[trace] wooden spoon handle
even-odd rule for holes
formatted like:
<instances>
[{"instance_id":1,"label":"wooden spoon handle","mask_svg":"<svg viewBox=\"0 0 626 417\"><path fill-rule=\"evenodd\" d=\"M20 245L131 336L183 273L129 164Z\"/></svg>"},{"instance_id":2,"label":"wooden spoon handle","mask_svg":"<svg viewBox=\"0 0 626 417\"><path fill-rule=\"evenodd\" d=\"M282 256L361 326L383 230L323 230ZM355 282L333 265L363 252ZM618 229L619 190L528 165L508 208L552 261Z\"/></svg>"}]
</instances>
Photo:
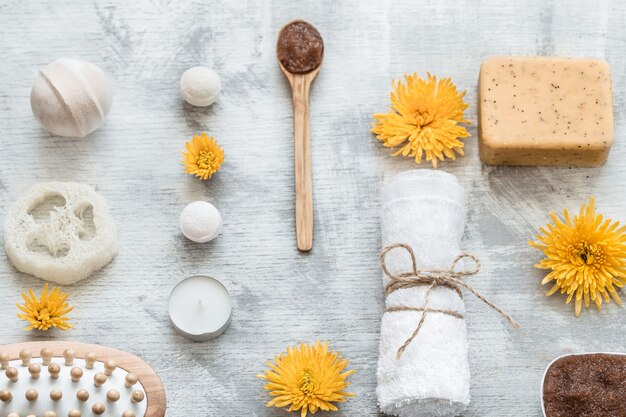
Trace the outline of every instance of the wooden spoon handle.
<instances>
[{"instance_id":1,"label":"wooden spoon handle","mask_svg":"<svg viewBox=\"0 0 626 417\"><path fill-rule=\"evenodd\" d=\"M310 144L310 129L309 96L310 86L312 79L305 75L294 75L292 82L293 107L294 121L295 156L296 228L297 248L302 251L308 251L312 249L313 233L313 216L312 183Z\"/></svg>"}]
</instances>

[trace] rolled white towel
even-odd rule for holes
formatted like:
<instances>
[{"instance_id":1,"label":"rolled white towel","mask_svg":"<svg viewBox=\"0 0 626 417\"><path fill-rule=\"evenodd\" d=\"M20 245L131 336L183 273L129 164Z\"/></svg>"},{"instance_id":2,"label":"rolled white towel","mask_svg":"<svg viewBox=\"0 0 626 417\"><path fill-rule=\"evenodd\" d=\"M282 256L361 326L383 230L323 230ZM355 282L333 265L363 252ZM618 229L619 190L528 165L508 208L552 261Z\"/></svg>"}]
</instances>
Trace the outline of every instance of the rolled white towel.
<instances>
[{"instance_id":1,"label":"rolled white towel","mask_svg":"<svg viewBox=\"0 0 626 417\"><path fill-rule=\"evenodd\" d=\"M423 313L418 311L385 312L382 319L380 349L377 376L378 381L377 394L381 411L389 415L404 417L458 416L470 403L470 374L468 362L466 324L464 319L441 313L429 313L416 337L398 358L397 351L414 332ZM382 247L398 243L408 244L414 251L418 269L448 269L460 252L460 242L464 231L465 217L464 192L455 176L439 171L425 170L412 170L396 175L384 189L381 221ZM453 288L438 286L430 292L428 307L455 311L464 316L465 308L463 300ZM391 291L386 300L386 306L423 307L428 285ZM391 250L385 258L387 269L395 273L412 271L410 256L404 250ZM384 286L390 282L389 278L384 275Z\"/></svg>"}]
</instances>

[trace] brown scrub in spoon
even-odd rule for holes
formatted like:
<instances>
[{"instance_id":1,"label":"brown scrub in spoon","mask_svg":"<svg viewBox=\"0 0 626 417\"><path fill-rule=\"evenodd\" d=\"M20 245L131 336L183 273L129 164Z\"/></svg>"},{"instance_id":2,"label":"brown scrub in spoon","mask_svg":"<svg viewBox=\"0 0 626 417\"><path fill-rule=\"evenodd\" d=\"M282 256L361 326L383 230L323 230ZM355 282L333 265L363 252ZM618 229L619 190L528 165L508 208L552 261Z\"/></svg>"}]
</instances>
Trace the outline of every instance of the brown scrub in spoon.
<instances>
[{"instance_id":1,"label":"brown scrub in spoon","mask_svg":"<svg viewBox=\"0 0 626 417\"><path fill-rule=\"evenodd\" d=\"M322 60L324 47L323 40L319 32L313 26L306 22L302 21L294 21L284 27L280 33L277 45L277 55L280 62L288 72L298 74L307 73L315 69L320 66Z\"/></svg>"},{"instance_id":2,"label":"brown scrub in spoon","mask_svg":"<svg viewBox=\"0 0 626 417\"><path fill-rule=\"evenodd\" d=\"M618 355L597 353L567 356L557 360L551 365L546 374L543 386L543 398L546 417L593 417L626 416L626 355Z\"/></svg>"}]
</instances>

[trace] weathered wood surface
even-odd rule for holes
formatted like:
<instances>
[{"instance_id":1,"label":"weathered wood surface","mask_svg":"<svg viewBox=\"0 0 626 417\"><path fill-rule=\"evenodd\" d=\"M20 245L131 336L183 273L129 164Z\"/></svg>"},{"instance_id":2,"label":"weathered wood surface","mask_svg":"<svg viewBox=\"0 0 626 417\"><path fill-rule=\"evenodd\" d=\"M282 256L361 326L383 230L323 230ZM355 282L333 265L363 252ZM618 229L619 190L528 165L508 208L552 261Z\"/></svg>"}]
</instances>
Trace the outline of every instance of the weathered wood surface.
<instances>
[{"instance_id":1,"label":"weathered wood surface","mask_svg":"<svg viewBox=\"0 0 626 417\"><path fill-rule=\"evenodd\" d=\"M379 326L383 302L379 264L379 191L384 178L415 166L411 161L393 158L369 134L372 113L386 110L391 81L413 71L450 76L467 92L473 137L467 141L467 156L440 168L457 175L467 189L469 212L464 247L481 258L484 267L471 283L522 323L524 329L516 331L475 298L467 298L473 403L464 416L538 416L540 380L545 365L558 354L581 351L624 351L624 311L612 304L576 319L560 297L544 298L540 272L532 267L540 255L526 244L551 210L573 209L594 194L603 213L626 221L624 113L626 92L624 4L619 1L462 1L238 1L31 1L6 0L0 6L0 128L0 221L14 197L35 181L70 180L93 184L107 199L119 227L120 253L108 267L79 285L67 288L72 294L74 330L37 335L22 332L14 304L26 287L41 288L43 282L16 272L0 254L0 319L3 344L48 338L104 344L139 355L159 372L168 394L168 416L282 416L283 410L265 410L266 396L255 374L264 369L264 361L294 342L326 339L349 358L356 371L351 389L359 395L342 406L342 416L376 416L375 377ZM476 84L480 60L493 54L519 54L605 57L613 67L617 140L606 166L598 169L506 168L480 167L476 143ZM290 89L275 60L275 35L282 25L296 17L311 21L321 31L326 43L324 65L312 88L311 124L315 230L313 251L302 255L295 248L292 109ZM80 56L102 66L114 80L115 96L111 113L103 129L82 140L51 137L35 122L29 107L29 88L38 68L60 56ZM201 272L221 279L233 293L234 321L225 334L210 343L194 343L179 337L167 321L167 296L182 277ZM227 153L223 171L206 184L182 173L180 152L187 137L204 129L217 137ZM212 201L221 211L225 220L224 234L210 244L192 244L178 230L178 214L185 204L197 199ZM222 76L223 94L210 109L195 109L181 103L177 82L185 69L200 64L212 66Z\"/></svg>"}]
</instances>

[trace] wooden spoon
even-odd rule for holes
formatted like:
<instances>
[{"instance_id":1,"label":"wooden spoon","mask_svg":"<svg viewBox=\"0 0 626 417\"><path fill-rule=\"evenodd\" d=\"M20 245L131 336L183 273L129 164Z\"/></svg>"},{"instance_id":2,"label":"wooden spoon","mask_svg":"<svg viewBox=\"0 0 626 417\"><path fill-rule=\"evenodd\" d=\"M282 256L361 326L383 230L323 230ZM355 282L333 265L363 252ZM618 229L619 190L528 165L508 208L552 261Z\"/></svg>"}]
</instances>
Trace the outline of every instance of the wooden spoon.
<instances>
[{"instance_id":1,"label":"wooden spoon","mask_svg":"<svg viewBox=\"0 0 626 417\"><path fill-rule=\"evenodd\" d=\"M308 251L312 249L313 233L313 216L312 183L310 148L310 130L309 93L311 84L318 74L322 64L324 47L322 38L318 31L310 24L301 20L296 20L284 26L279 33L277 43L277 56L280 68L291 85L293 102L294 124L295 153L296 228L297 248L302 251Z\"/></svg>"}]
</instances>

